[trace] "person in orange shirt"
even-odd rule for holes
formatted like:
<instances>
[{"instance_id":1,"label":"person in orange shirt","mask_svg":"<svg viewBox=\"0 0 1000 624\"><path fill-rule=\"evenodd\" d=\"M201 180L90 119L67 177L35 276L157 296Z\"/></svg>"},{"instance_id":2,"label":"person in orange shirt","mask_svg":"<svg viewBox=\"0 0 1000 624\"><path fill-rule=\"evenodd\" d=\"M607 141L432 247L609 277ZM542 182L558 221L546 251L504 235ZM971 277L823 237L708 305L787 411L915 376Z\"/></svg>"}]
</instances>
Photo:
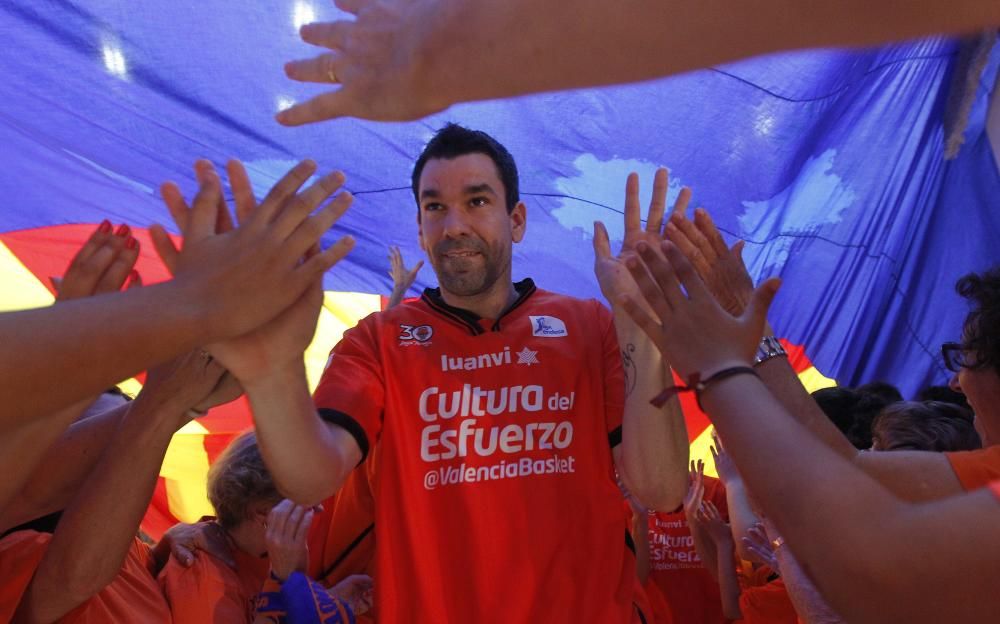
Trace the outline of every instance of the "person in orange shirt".
<instances>
[{"instance_id":1,"label":"person in orange shirt","mask_svg":"<svg viewBox=\"0 0 1000 624\"><path fill-rule=\"evenodd\" d=\"M983 448L979 450L945 453L911 450L888 453L872 453L856 449L828 418L804 387L781 350L775 351L766 346L773 339L771 327L766 324L754 368L768 388L797 422L808 429L837 453L865 472L898 497L913 502L938 500L983 487L1000 478L1000 420L1000 347L996 343L995 333L1000 319L1000 267L980 274L970 274L957 281L956 291L972 305L962 329L962 342L942 345L942 353L946 366L954 373L949 387L964 394L975 415L975 425L982 439ZM735 317L743 314L753 291L753 282L740 256L741 241L728 248L706 210L697 209L692 220L679 211L672 213L664 236L687 258L722 308Z\"/></svg>"},{"instance_id":2,"label":"person in orange shirt","mask_svg":"<svg viewBox=\"0 0 1000 624\"><path fill-rule=\"evenodd\" d=\"M640 579L646 583L656 621L701 624L721 624L725 622L715 569L716 563L714 546L700 524L690 522L687 511L698 508L703 500L712 501L724 515L727 509L726 489L720 480L704 475L704 463L691 461L690 486L682 508L671 512L649 511L646 518L646 540L649 546L648 565L639 569Z\"/></svg>"},{"instance_id":3,"label":"person in orange shirt","mask_svg":"<svg viewBox=\"0 0 1000 624\"><path fill-rule=\"evenodd\" d=\"M750 366L780 281L773 279L752 290L745 310L737 316L728 311L676 244L665 242L656 250L645 244L638 245L639 258L626 263L656 319L634 301L625 301L625 307L687 383L670 388L669 392L693 392L722 437L757 503L782 535L831 607L853 624L900 622L917 624L992 622L1000 611L1000 597L995 590L996 553L1000 546L1000 483L972 492L929 502L911 502L897 496L797 419L776 392L765 383L761 371ZM1000 321L983 309L974 309L971 324L984 333L968 333L960 381L973 406L990 393L1000 391L996 335ZM970 280L977 288L999 276L987 272ZM978 292L982 300L1000 302L1000 291ZM903 452L879 454L888 457Z\"/></svg>"},{"instance_id":4,"label":"person in orange shirt","mask_svg":"<svg viewBox=\"0 0 1000 624\"><path fill-rule=\"evenodd\" d=\"M266 617L254 615L259 593L278 594L284 581L294 572L306 570L308 559L306 540L314 515L313 509L300 506L282 497L276 488L262 458L253 432L246 432L235 439L211 467L208 477L208 495L218 517L214 525L228 543L235 565L231 566L208 553L198 557L186 568L176 557L169 560L159 576L159 582L170 608L174 622L198 624L266 621ZM368 609L364 596L372 588L369 577L349 577L330 592L348 602L356 615Z\"/></svg>"},{"instance_id":5,"label":"person in orange shirt","mask_svg":"<svg viewBox=\"0 0 1000 624\"><path fill-rule=\"evenodd\" d=\"M174 432L191 419L191 408L211 398L225 370L200 351L195 351L151 370L142 391L131 404L92 472L81 485L72 503L66 508L52 537L30 531L17 531L0 540L0 567L4 580L3 602L0 606L0 620L22 623L43 622L129 622L170 623L169 611L155 580L155 564L150 548L134 537L152 493L162 459Z\"/></svg>"},{"instance_id":6,"label":"person in orange shirt","mask_svg":"<svg viewBox=\"0 0 1000 624\"><path fill-rule=\"evenodd\" d=\"M347 577L357 574L374 575L374 560L376 533L373 491L380 445L376 444L363 463L352 471L339 491L323 503L309 536L310 562L309 575L319 580L327 587L331 587Z\"/></svg>"}]
</instances>

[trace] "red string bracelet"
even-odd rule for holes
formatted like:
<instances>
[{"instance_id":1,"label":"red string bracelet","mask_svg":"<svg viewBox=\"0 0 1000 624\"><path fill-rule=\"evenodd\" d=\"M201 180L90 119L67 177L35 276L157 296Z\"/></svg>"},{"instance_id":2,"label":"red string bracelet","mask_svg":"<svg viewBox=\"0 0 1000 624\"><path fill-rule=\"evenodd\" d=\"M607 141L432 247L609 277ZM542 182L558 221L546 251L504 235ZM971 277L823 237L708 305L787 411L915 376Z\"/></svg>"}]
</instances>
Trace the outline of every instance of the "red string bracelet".
<instances>
[{"instance_id":1,"label":"red string bracelet","mask_svg":"<svg viewBox=\"0 0 1000 624\"><path fill-rule=\"evenodd\" d=\"M750 366L736 366L720 370L702 381L700 372L695 372L690 375L686 385L675 385L666 388L649 402L654 406L660 408L673 396L682 392L694 392L699 409L702 409L701 402L701 393L712 383L740 374L749 374L759 378L759 374Z\"/></svg>"}]
</instances>

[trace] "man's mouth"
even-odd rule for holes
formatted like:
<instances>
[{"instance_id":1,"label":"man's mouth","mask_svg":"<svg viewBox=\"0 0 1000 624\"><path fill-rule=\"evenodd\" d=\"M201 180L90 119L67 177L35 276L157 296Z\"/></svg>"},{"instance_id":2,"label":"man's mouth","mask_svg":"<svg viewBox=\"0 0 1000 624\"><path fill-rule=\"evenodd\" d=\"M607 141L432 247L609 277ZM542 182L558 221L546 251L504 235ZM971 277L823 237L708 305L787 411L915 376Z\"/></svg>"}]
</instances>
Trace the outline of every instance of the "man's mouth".
<instances>
[{"instance_id":1,"label":"man's mouth","mask_svg":"<svg viewBox=\"0 0 1000 624\"><path fill-rule=\"evenodd\" d=\"M463 250L459 251L450 251L442 254L443 257L448 258L467 258L472 257L479 254L479 252L471 250Z\"/></svg>"}]
</instances>

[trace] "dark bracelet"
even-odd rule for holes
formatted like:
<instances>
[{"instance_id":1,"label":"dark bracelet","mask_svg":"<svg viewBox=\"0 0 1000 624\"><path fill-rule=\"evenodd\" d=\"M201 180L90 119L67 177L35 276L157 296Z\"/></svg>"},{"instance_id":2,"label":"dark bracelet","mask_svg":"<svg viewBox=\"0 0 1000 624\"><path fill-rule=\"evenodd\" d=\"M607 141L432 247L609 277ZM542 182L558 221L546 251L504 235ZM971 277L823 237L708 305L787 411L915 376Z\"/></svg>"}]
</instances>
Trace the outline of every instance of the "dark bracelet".
<instances>
[{"instance_id":1,"label":"dark bracelet","mask_svg":"<svg viewBox=\"0 0 1000 624\"><path fill-rule=\"evenodd\" d=\"M703 409L700 401L702 392L712 383L740 374L749 374L759 378L757 372L749 366L736 366L720 370L702 381L700 372L693 373L689 376L687 385L676 385L668 387L650 401L653 406L660 408L673 396L682 392L694 392L699 409Z\"/></svg>"}]
</instances>

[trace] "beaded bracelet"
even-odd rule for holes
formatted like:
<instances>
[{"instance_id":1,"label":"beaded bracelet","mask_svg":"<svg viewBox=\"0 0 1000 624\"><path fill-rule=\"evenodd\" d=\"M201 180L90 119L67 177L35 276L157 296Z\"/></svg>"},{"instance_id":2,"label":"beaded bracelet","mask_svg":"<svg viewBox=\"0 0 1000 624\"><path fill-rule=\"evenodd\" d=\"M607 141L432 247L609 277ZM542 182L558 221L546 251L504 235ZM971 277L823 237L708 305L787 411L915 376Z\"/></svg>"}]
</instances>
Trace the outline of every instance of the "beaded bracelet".
<instances>
[{"instance_id":1,"label":"beaded bracelet","mask_svg":"<svg viewBox=\"0 0 1000 624\"><path fill-rule=\"evenodd\" d=\"M720 370L702 381L700 372L694 372L689 376L687 385L676 385L668 387L650 401L653 406L660 408L673 396L682 392L694 392L699 409L702 409L701 402L701 394L710 384L739 374L749 374L759 378L757 372L749 366L736 366Z\"/></svg>"}]
</instances>

